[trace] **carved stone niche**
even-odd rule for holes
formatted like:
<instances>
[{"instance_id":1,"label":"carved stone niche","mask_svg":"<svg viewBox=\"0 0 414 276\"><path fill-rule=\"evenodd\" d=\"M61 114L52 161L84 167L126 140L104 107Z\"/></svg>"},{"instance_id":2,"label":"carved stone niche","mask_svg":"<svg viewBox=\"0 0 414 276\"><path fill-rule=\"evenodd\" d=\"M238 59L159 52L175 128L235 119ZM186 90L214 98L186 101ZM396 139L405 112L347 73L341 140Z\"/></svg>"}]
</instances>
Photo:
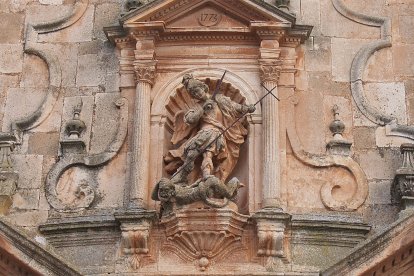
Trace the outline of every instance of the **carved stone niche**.
<instances>
[{"instance_id":1,"label":"carved stone niche","mask_svg":"<svg viewBox=\"0 0 414 276\"><path fill-rule=\"evenodd\" d=\"M238 189L237 196L234 200L238 207L238 212L245 214L256 211L259 207L257 202L249 201L249 198L254 198L259 196L260 192L258 187L261 179L260 170L260 163L256 161L255 155L261 155L261 150L259 147L261 142L258 134L261 130L261 108L258 104L254 113L247 114L239 121L248 129L248 133L245 138L245 142L240 147L238 160L227 179L229 180L235 176L244 184L244 188ZM187 110L198 107L197 101L191 98L185 88L180 83L169 96L163 107L165 114L161 123L152 123L152 133L163 133L150 142L155 147L158 145L166 145L165 148L161 148L161 156L168 156L160 161L154 160L153 166L159 169L158 175L167 175L171 176L176 169L170 165L175 165L174 162L165 162L169 158L168 151L174 149L174 145L170 142L174 132L174 122L176 119L176 114L183 110ZM254 104L257 99L251 95L251 91L247 91L247 86L241 87L238 78L236 82L231 72L227 72L225 79L220 87L220 94L229 98L237 104ZM211 70L211 73L207 72L203 72L200 76L198 71L190 71L197 79L202 80L209 88L209 93L213 94L220 76L224 71L218 72ZM194 169L190 174L188 178L189 183L194 183L201 175L201 157L196 162ZM158 180L153 173L153 182L157 182ZM152 120L160 120L155 115ZM215 77L204 77L204 75L212 75ZM167 86L167 91L171 87ZM154 105L159 104L155 101ZM154 108L155 112L158 108Z\"/></svg>"},{"instance_id":2,"label":"carved stone niche","mask_svg":"<svg viewBox=\"0 0 414 276\"><path fill-rule=\"evenodd\" d=\"M216 262L221 260L233 252L243 249L243 245L241 241L244 227L248 220L249 216L243 215L236 212L237 208L234 203L225 208L218 209L207 207L201 203L195 203L177 210L172 214L161 221L161 225L165 226L166 235L167 239L163 246L162 250L168 251L176 255L184 261L193 262L201 271L205 271Z\"/></svg>"}]
</instances>

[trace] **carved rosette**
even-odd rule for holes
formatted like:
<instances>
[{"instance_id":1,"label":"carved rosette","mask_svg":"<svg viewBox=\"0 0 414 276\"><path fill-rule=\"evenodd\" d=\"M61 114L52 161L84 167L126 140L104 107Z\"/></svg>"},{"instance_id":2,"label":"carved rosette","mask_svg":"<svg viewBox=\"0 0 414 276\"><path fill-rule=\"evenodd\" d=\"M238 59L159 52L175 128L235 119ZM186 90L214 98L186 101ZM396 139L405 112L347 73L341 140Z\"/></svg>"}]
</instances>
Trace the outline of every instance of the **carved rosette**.
<instances>
[{"instance_id":1,"label":"carved rosette","mask_svg":"<svg viewBox=\"0 0 414 276\"><path fill-rule=\"evenodd\" d=\"M164 226L165 224L167 239L162 249L176 255L185 262L193 262L201 271L205 271L208 267L221 260L232 253L244 249L241 239L244 225L247 223L248 217L226 208L221 209L203 208L193 208L189 207L178 211L161 221ZM209 221L214 221L214 223L205 223Z\"/></svg>"},{"instance_id":2,"label":"carved rosette","mask_svg":"<svg viewBox=\"0 0 414 276\"><path fill-rule=\"evenodd\" d=\"M278 79L279 81L281 67L274 64L261 64L259 69L260 71L260 78L262 83L269 82L271 82L278 83Z\"/></svg>"},{"instance_id":3,"label":"carved rosette","mask_svg":"<svg viewBox=\"0 0 414 276\"><path fill-rule=\"evenodd\" d=\"M142 82L148 83L152 86L154 83L156 68L155 63L141 64L136 63L134 66L136 81L137 83Z\"/></svg>"}]
</instances>

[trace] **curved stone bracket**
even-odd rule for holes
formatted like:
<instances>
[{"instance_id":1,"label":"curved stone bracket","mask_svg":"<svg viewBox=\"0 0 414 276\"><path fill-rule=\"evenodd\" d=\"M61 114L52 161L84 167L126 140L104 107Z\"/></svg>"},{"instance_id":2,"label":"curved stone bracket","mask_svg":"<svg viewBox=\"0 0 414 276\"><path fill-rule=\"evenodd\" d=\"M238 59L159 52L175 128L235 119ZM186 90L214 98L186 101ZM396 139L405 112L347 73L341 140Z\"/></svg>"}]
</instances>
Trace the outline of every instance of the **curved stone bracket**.
<instances>
[{"instance_id":1,"label":"curved stone bracket","mask_svg":"<svg viewBox=\"0 0 414 276\"><path fill-rule=\"evenodd\" d=\"M391 116L382 113L372 106L364 95L363 76L366 66L370 57L376 52L384 48L390 47L392 46L391 39L391 19L384 17L379 17L371 16L359 13L347 8L342 0L331 0L334 7L340 14L349 19L360 24L381 28L381 38L380 40L369 43L361 48L355 56L352 63L350 76L351 78L351 92L358 108L364 116L374 123L383 126L397 120Z\"/></svg>"},{"instance_id":2,"label":"curved stone bracket","mask_svg":"<svg viewBox=\"0 0 414 276\"><path fill-rule=\"evenodd\" d=\"M62 72L57 58L49 54L44 51L33 48L25 48L25 53L35 55L39 57L46 62L49 69L49 82L50 82L47 94L39 108L36 111L24 118L14 122L12 122L12 130L18 138L18 143L21 139L21 132L25 130L29 130L34 128L38 126L49 116L53 109L58 98L61 87L62 79Z\"/></svg>"},{"instance_id":3,"label":"curved stone bracket","mask_svg":"<svg viewBox=\"0 0 414 276\"><path fill-rule=\"evenodd\" d=\"M12 130L17 138L17 143L21 143L22 136L22 132L28 130L32 129L40 125L51 113L57 101L61 89L62 81L62 71L58 57L44 51L37 47L36 39L38 34L54 32L59 31L72 25L78 21L84 14L88 6L89 0L78 0L74 6L72 11L66 15L53 21L27 25L24 49L25 54L35 55L45 61L49 70L49 87L47 91L47 94L38 109L31 114L24 118L14 122L11 125Z\"/></svg>"},{"instance_id":4,"label":"curved stone bracket","mask_svg":"<svg viewBox=\"0 0 414 276\"><path fill-rule=\"evenodd\" d=\"M323 168L334 167L341 167L351 172L355 179L356 183L356 190L353 196L348 201L339 201L334 198L332 194L333 189L340 185L332 183L327 183L321 187L320 193L323 204L329 209L337 211L354 211L364 203L368 195L368 185L366 177L362 169L357 162L348 155L344 154L331 154L335 152L335 150L327 154L313 154L305 151L300 141L296 131L293 115L294 113L292 109L291 112L287 112L288 116L287 133L295 157L305 164L310 166Z\"/></svg>"},{"instance_id":5,"label":"curved stone bracket","mask_svg":"<svg viewBox=\"0 0 414 276\"><path fill-rule=\"evenodd\" d=\"M78 21L84 14L86 12L89 0L78 0L74 5L72 11L67 14L56 20L49 22L44 22L33 25L34 30L39 34L41 34L59 31L65 28L69 27Z\"/></svg>"},{"instance_id":6,"label":"curved stone bracket","mask_svg":"<svg viewBox=\"0 0 414 276\"><path fill-rule=\"evenodd\" d=\"M56 186L60 178L66 170L72 167L78 166L95 167L103 165L108 162L116 156L124 142L127 134L128 105L126 98L119 98L115 104L120 110L120 115L118 131L113 141L108 146L104 152L90 155L82 153L69 153L65 154L63 150L63 157L52 167L47 176L45 182L46 198L51 206L58 211L71 211L90 206L94 198L94 190L86 183L80 186L78 192L84 195L83 200L79 201L76 206L66 206L58 197L56 189Z\"/></svg>"}]
</instances>

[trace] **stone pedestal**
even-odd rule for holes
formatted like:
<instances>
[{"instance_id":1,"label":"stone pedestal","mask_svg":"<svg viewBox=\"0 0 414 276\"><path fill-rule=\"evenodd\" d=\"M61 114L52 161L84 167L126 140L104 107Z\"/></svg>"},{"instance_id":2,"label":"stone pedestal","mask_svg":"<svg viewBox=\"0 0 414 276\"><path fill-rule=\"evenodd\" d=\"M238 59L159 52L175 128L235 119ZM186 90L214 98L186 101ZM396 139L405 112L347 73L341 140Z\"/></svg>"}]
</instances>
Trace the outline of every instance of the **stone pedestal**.
<instances>
[{"instance_id":1,"label":"stone pedestal","mask_svg":"<svg viewBox=\"0 0 414 276\"><path fill-rule=\"evenodd\" d=\"M289 262L289 245L286 236L286 231L288 223L290 220L290 215L274 208L265 208L253 215L253 219L255 220L257 228L258 248L257 255L266 258L265 266L267 271L275 271L285 264Z\"/></svg>"},{"instance_id":2,"label":"stone pedestal","mask_svg":"<svg viewBox=\"0 0 414 276\"><path fill-rule=\"evenodd\" d=\"M13 200L12 198L15 193L17 187L17 183L19 176L15 171L14 173L13 164L11 158L11 154L13 150L16 139L14 136L8 133L0 133L0 214L6 214L12 204Z\"/></svg>"},{"instance_id":3,"label":"stone pedestal","mask_svg":"<svg viewBox=\"0 0 414 276\"><path fill-rule=\"evenodd\" d=\"M403 161L401 167L397 169L392 190L391 191L392 199L395 203L399 203L401 207L400 217L410 213L414 212L414 144L402 144L400 148L403 156Z\"/></svg>"},{"instance_id":4,"label":"stone pedestal","mask_svg":"<svg viewBox=\"0 0 414 276\"><path fill-rule=\"evenodd\" d=\"M155 219L156 215L155 211L135 210L136 211L130 210L131 211L121 212L114 214L116 220L120 222L121 233L121 259L124 259L128 263L128 267L123 267L127 270L129 268L136 270L143 266L144 260L150 257L149 246L150 230L152 225L152 221Z\"/></svg>"},{"instance_id":5,"label":"stone pedestal","mask_svg":"<svg viewBox=\"0 0 414 276\"><path fill-rule=\"evenodd\" d=\"M161 221L161 225L165 226L167 240L163 246L163 249L174 253L181 259L187 261L193 261L200 270L204 271L216 261L223 258L227 255L242 247L241 239L244 226L247 222L249 217L236 212L234 207L217 209L206 207L202 204L193 204L175 212Z\"/></svg>"}]
</instances>

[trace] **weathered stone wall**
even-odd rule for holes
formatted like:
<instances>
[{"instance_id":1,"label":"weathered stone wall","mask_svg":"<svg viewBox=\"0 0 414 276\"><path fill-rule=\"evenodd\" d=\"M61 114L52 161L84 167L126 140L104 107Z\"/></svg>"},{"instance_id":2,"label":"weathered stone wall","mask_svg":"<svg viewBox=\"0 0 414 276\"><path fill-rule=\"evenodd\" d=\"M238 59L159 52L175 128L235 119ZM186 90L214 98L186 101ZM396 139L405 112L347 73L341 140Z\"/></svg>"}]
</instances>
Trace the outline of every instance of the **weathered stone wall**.
<instances>
[{"instance_id":1,"label":"weathered stone wall","mask_svg":"<svg viewBox=\"0 0 414 276\"><path fill-rule=\"evenodd\" d=\"M408 53L413 51L413 42L410 34L414 17L414 5L409 1L395 0L364 1L340 1L323 0L319 1L291 1L292 9L296 14L300 23L314 25L314 29L306 45L302 45L303 57L303 71L298 72L303 95L298 106L298 122L301 126L298 131L303 143L310 152L323 151L325 141L320 137L324 132L326 141L330 140L330 133L327 127L332 119L330 110L335 102L340 108L340 116L346 126L344 137L354 142L353 147L354 156L366 174L369 184L369 195L361 211L374 226L385 225L394 220L394 209L391 205L390 190L395 172L401 163L400 144L410 140L385 135L385 128L372 123L358 109L352 97L350 85L350 76L351 64L357 52L365 45L380 38L381 28L359 24L340 14L334 7L334 2L344 2L348 8L364 15L386 17L391 20L391 40L392 46L375 52L370 58L363 75L364 93L370 104L379 111L397 118L399 124L412 124L412 103L414 64L413 56Z\"/></svg>"},{"instance_id":2,"label":"weathered stone wall","mask_svg":"<svg viewBox=\"0 0 414 276\"><path fill-rule=\"evenodd\" d=\"M116 57L117 51L107 40L102 28L115 23L123 5L122 1L29 1L7 1L0 2L0 17L2 23L0 29L0 81L1 101L0 108L2 131L7 133L11 128L11 123L33 113L40 107L43 99L46 95L50 84L49 67L45 61L37 55L24 53L24 44L28 39L28 24L34 25L38 23L52 21L74 13L74 3L88 2L86 9L80 19L69 27L57 32L39 35L35 48L50 53L56 57L61 71L61 88L53 108L48 116L39 126L25 132L22 143L13 154L14 167L20 176L10 212L8 216L16 225L33 228L46 221L50 207L46 200L44 183L45 177L53 164L57 161L60 146L59 141L63 134L66 121L72 117L72 108L78 97L82 97L83 105L81 117L85 122L87 129L83 136L89 152L94 153L100 152L108 145L117 129L117 111L110 108L111 103L118 95L118 61ZM97 204L112 208L121 206L123 199L123 187L126 158L122 154L114 161L118 169L109 171L105 168L101 168L93 174L102 186L101 200Z\"/></svg>"},{"instance_id":3,"label":"weathered stone wall","mask_svg":"<svg viewBox=\"0 0 414 276\"><path fill-rule=\"evenodd\" d=\"M10 132L14 123L40 109L48 115L23 131L22 140L12 154L14 170L20 175L11 208L6 216L15 225L38 231L38 226L46 222L51 208L45 196L45 179L50 169L61 157L60 141L65 135L65 123L72 118L74 106L82 99L81 117L87 126L82 138L88 153L99 153L105 150L117 133L120 113L112 104L119 98L119 50L107 41L102 28L117 23L118 16L123 11L124 0L5 0L0 2L0 122L2 132ZM390 136L386 126L392 123L378 124L366 117L373 112L359 109L361 102L358 95L366 98L368 105L376 109L375 114L384 114L396 118L393 124L412 125L414 121L414 4L408 0L290 0L290 9L296 16L298 24L314 25L310 38L297 48L296 91L299 103L295 106L296 131L305 151L322 155L333 136L328 126L333 120L332 108L335 104L339 106L339 117L345 124L344 138L353 143L352 156L360 165L368 180L369 193L366 201L353 214L362 216L366 223L373 225L374 232L395 220L399 208L391 203L391 188L395 174L402 161L399 145L413 140L400 136L410 136L409 131L397 136ZM135 88L125 88L121 95L129 99L129 134L118 155L108 163L93 169L78 167L67 170L56 188L61 192L70 194L68 201L75 199L71 181L87 181L97 189L92 208L114 210L126 204L125 182L129 175L131 134ZM339 213L328 210L320 201L320 188L322 184L342 182L353 186L354 178L348 171L336 168L318 169L306 166L295 158L289 146L287 152L288 176L282 196L287 202L287 212L298 214L313 212L327 215ZM363 91L351 85L358 82L351 68L363 58L355 59L360 50L371 43L388 39L391 44L372 53L362 71ZM165 81L184 68L176 64L167 64L173 47L161 47L156 50L163 66L172 68L171 72L159 72L158 78ZM211 56L231 53L238 56L256 55L257 49L214 49L210 46L187 54L202 56L206 52ZM66 15L74 15L75 21L58 25L61 30L41 34L31 29L37 24L61 18ZM305 264L326 265L323 260L306 260L307 256L297 256ZM347 14L348 18L340 13L342 4L360 15ZM389 18L390 26L380 20L367 19L363 15ZM341 187L334 195L340 198L343 191L347 194L354 188ZM244 71L243 78L248 82L259 77ZM24 50L31 48L50 54L53 58L49 59L36 52ZM42 101L51 94L52 104L42 108ZM150 171L150 181L158 179L159 175ZM198 66L208 66L209 62L201 60ZM155 84L154 91L163 86L163 82ZM51 92L51 87L58 87L57 92ZM58 65L58 71L52 64Z\"/></svg>"}]
</instances>

